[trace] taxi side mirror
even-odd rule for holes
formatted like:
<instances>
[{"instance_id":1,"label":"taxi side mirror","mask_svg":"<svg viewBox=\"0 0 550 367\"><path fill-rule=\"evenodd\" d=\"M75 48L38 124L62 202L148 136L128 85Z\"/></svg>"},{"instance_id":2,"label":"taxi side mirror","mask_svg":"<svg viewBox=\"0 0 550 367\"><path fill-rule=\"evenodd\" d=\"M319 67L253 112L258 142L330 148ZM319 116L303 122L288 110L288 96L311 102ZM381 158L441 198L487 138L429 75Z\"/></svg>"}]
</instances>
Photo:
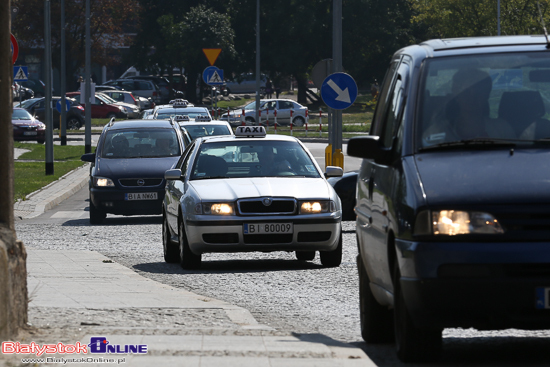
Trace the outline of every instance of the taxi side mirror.
<instances>
[{"instance_id":1,"label":"taxi side mirror","mask_svg":"<svg viewBox=\"0 0 550 367\"><path fill-rule=\"evenodd\" d=\"M334 177L342 177L343 175L343 170L341 167L335 166L328 166L326 167L325 178Z\"/></svg>"},{"instance_id":2,"label":"taxi side mirror","mask_svg":"<svg viewBox=\"0 0 550 367\"><path fill-rule=\"evenodd\" d=\"M182 173L180 169L172 169L165 171L164 178L167 180L180 180L182 177Z\"/></svg>"}]
</instances>

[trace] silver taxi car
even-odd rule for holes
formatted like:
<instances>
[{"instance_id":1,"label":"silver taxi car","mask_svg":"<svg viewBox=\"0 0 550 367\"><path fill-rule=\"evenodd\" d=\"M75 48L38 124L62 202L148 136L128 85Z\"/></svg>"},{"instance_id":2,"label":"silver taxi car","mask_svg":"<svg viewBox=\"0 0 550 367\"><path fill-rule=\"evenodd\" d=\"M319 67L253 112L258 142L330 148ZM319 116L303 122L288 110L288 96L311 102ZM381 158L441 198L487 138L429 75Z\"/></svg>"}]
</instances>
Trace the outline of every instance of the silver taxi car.
<instances>
[{"instance_id":1,"label":"silver taxi car","mask_svg":"<svg viewBox=\"0 0 550 367\"><path fill-rule=\"evenodd\" d=\"M339 266L342 258L341 203L336 193L325 177L342 176L342 168L329 166L324 175L306 147L296 138L285 136L267 135L263 126L239 126L234 136L198 137L186 150L176 165L164 173L167 182L163 204L163 220L162 235L165 262L178 263L185 269L195 269L201 267L201 254L214 252L295 251L297 259L301 261L314 260L316 251L320 252L322 266L331 267Z\"/></svg>"}]
</instances>

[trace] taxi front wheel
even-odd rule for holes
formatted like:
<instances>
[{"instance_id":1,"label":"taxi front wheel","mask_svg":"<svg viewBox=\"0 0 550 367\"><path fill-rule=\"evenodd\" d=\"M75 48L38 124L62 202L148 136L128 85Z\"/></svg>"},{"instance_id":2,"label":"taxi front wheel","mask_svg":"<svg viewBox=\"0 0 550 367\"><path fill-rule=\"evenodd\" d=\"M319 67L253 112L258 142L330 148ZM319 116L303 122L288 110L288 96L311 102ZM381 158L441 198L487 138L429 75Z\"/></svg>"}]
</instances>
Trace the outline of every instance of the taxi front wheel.
<instances>
[{"instance_id":1,"label":"taxi front wheel","mask_svg":"<svg viewBox=\"0 0 550 367\"><path fill-rule=\"evenodd\" d=\"M176 263L180 262L180 256L178 244L173 242L171 239L170 231L168 227L166 216L163 216L162 235L163 249L165 262L170 263Z\"/></svg>"},{"instance_id":2,"label":"taxi front wheel","mask_svg":"<svg viewBox=\"0 0 550 367\"><path fill-rule=\"evenodd\" d=\"M183 222L179 222L179 230L178 237L179 241L180 259L181 268L189 270L195 269L199 269L201 265L201 255L196 255L191 252L185 232L184 226Z\"/></svg>"},{"instance_id":3,"label":"taxi front wheel","mask_svg":"<svg viewBox=\"0 0 550 367\"><path fill-rule=\"evenodd\" d=\"M320 256L321 264L326 267L336 267L341 264L342 256L342 234L340 234L338 245L336 249L331 251L320 251Z\"/></svg>"}]
</instances>

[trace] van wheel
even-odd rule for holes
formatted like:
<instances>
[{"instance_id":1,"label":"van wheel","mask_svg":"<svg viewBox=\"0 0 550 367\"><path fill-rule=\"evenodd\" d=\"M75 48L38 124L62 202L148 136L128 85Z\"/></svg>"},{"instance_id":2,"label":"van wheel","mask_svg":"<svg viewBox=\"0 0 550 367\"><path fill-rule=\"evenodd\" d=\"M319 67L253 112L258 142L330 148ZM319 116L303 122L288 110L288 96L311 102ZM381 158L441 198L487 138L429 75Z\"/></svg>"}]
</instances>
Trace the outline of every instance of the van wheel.
<instances>
[{"instance_id":1,"label":"van wheel","mask_svg":"<svg viewBox=\"0 0 550 367\"><path fill-rule=\"evenodd\" d=\"M297 260L302 261L310 261L314 259L315 257L315 251L296 251L296 256Z\"/></svg>"},{"instance_id":2,"label":"van wheel","mask_svg":"<svg viewBox=\"0 0 550 367\"><path fill-rule=\"evenodd\" d=\"M400 273L397 260L394 266L394 275L393 279L394 283L394 323L395 339L398 358L403 362L407 363L412 362L431 362L436 361L440 357L442 345L442 329L422 329L415 326L406 306L400 282Z\"/></svg>"},{"instance_id":3,"label":"van wheel","mask_svg":"<svg viewBox=\"0 0 550 367\"><path fill-rule=\"evenodd\" d=\"M183 221L180 221L179 226L179 232L178 237L179 241L180 263L182 268L187 270L198 269L201 267L201 255L196 255L191 252L185 232Z\"/></svg>"},{"instance_id":4,"label":"van wheel","mask_svg":"<svg viewBox=\"0 0 550 367\"><path fill-rule=\"evenodd\" d=\"M90 224L101 224L106 217L106 213L95 206L90 197L89 206L89 216Z\"/></svg>"},{"instance_id":5,"label":"van wheel","mask_svg":"<svg viewBox=\"0 0 550 367\"><path fill-rule=\"evenodd\" d=\"M342 234L340 230L340 237L339 235L338 245L336 249L331 251L320 251L320 256L321 264L326 267L336 267L341 264L342 256Z\"/></svg>"},{"instance_id":6,"label":"van wheel","mask_svg":"<svg viewBox=\"0 0 550 367\"><path fill-rule=\"evenodd\" d=\"M163 250L165 262L170 263L176 263L180 262L180 257L179 248L178 244L173 242L171 239L170 231L168 227L166 216L163 216L162 235Z\"/></svg>"},{"instance_id":7,"label":"van wheel","mask_svg":"<svg viewBox=\"0 0 550 367\"><path fill-rule=\"evenodd\" d=\"M374 297L369 286L370 281L366 270L362 262L361 255L357 255L357 267L359 275L359 294L360 316L360 322L361 334L366 343L387 343L393 341L394 337L393 312L386 307L379 304Z\"/></svg>"}]
</instances>

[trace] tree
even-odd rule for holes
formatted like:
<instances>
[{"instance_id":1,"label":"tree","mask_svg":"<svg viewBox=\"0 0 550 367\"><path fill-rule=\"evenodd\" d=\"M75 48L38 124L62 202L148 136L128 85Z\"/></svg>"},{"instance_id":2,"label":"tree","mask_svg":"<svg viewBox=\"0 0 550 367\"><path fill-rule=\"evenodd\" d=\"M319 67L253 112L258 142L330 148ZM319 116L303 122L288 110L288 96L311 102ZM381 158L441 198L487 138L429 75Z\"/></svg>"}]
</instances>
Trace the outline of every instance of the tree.
<instances>
[{"instance_id":1,"label":"tree","mask_svg":"<svg viewBox=\"0 0 550 367\"><path fill-rule=\"evenodd\" d=\"M170 15L161 16L158 20L166 48L164 55L164 62L170 66L185 67L188 78L186 94L187 98L193 102L197 101L196 88L198 77L209 64L202 50L206 48L219 48L223 50L219 60L223 63L223 59L231 58L236 55L233 42L234 33L227 15L221 14L203 5L198 6L190 9L179 23L174 23L174 17Z\"/></svg>"},{"instance_id":2,"label":"tree","mask_svg":"<svg viewBox=\"0 0 550 367\"><path fill-rule=\"evenodd\" d=\"M498 34L497 15L497 1L459 0L414 0L413 7L419 14L412 19L415 24L423 24L427 27L430 38L442 38L484 36L494 36ZM537 3L540 3L540 10L548 22L548 8L550 4L550 0L501 0L501 35L539 34L543 33Z\"/></svg>"},{"instance_id":3,"label":"tree","mask_svg":"<svg viewBox=\"0 0 550 367\"><path fill-rule=\"evenodd\" d=\"M119 47L128 44L128 33L135 32L138 26L137 21L138 7L135 2L124 0L90 0L91 10L90 24L91 34L91 54L92 62L101 65L110 65L120 61L120 56L117 51ZM85 65L85 0L71 1L65 0L66 32L65 30L68 84L71 76L76 76L78 70ZM21 49L30 49L44 46L44 0L12 0L13 5L25 10L18 13L14 20L13 31L20 42ZM52 44L52 62L55 67L60 68L61 27L60 22L60 0L51 0Z\"/></svg>"}]
</instances>

